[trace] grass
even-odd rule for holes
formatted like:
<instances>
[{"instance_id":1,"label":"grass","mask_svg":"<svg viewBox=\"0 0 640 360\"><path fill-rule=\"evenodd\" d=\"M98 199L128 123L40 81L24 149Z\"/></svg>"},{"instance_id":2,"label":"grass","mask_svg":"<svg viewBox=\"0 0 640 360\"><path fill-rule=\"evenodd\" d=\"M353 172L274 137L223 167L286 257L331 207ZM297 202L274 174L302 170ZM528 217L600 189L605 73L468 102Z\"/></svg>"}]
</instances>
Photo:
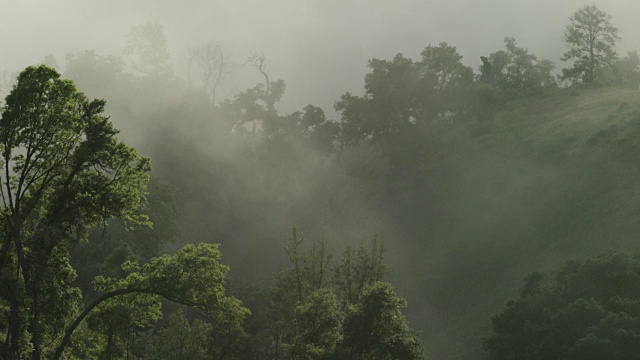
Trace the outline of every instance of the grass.
<instances>
[{"instance_id":1,"label":"grass","mask_svg":"<svg viewBox=\"0 0 640 360\"><path fill-rule=\"evenodd\" d=\"M615 88L596 89L553 89L505 102L499 105L490 124L483 124L483 131L449 134L443 142L460 163L459 178L451 179L449 195L441 201L456 215L454 225L431 235L437 243L431 246L426 259L425 271L438 274L431 301L445 313L437 318L424 335L431 359L478 359L480 339L488 331L491 315L499 311L507 300L517 294L525 274L534 271L553 271L570 257L593 255L611 248L640 252L640 165L640 91ZM447 303L442 299L460 297Z\"/></svg>"}]
</instances>

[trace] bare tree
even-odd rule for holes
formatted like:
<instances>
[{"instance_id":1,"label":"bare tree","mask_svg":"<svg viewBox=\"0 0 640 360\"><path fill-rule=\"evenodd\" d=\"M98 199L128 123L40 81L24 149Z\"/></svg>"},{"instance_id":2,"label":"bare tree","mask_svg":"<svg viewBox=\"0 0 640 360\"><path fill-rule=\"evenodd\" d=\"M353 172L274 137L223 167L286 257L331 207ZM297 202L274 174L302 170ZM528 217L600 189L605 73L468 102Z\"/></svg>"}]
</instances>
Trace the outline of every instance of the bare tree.
<instances>
[{"instance_id":1,"label":"bare tree","mask_svg":"<svg viewBox=\"0 0 640 360\"><path fill-rule=\"evenodd\" d=\"M229 60L226 56L221 46L208 41L205 45L189 48L187 55L187 80L190 87L192 86L192 72L194 65L197 66L198 76L199 74L202 87L215 105L216 101L216 96L222 82L227 78L231 71L231 64Z\"/></svg>"},{"instance_id":2,"label":"bare tree","mask_svg":"<svg viewBox=\"0 0 640 360\"><path fill-rule=\"evenodd\" d=\"M265 92L264 97L267 104L267 109L269 114L273 113L275 106L275 100L271 95L271 85L268 74L266 73L267 59L265 55L261 53L253 53L248 56L247 64L256 68L263 76L265 80Z\"/></svg>"}]
</instances>

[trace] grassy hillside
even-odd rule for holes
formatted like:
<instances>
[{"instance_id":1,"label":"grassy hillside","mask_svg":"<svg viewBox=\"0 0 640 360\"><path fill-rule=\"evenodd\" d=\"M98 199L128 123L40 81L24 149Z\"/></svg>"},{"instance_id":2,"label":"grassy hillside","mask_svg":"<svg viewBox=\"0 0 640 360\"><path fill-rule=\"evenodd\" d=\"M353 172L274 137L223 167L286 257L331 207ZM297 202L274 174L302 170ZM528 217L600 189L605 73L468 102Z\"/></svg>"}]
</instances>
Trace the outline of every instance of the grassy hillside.
<instances>
[{"instance_id":1,"label":"grassy hillside","mask_svg":"<svg viewBox=\"0 0 640 360\"><path fill-rule=\"evenodd\" d=\"M500 104L492 121L469 128L459 129L441 138L441 152L445 152L457 169L448 176L443 194L434 203L436 216L425 220L430 231L422 249L410 255L411 270L405 275L416 280L408 285L405 293L409 299L427 299L425 303L411 305L409 312L421 325L431 359L477 359L482 336L487 334L492 314L498 312L509 298L515 296L526 273L533 271L553 271L569 257L595 254L612 247L640 252L640 91L607 88L586 90L555 89L528 95Z\"/></svg>"}]
</instances>

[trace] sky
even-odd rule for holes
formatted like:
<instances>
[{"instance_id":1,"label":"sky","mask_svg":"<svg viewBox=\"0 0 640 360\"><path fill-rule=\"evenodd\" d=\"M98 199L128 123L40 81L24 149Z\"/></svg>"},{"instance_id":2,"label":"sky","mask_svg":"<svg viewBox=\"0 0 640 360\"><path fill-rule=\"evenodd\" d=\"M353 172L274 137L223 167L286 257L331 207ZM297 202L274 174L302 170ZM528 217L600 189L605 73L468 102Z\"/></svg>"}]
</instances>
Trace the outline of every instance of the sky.
<instances>
[{"instance_id":1,"label":"sky","mask_svg":"<svg viewBox=\"0 0 640 360\"><path fill-rule=\"evenodd\" d=\"M107 1L81 0L0 0L0 70L17 70L41 61L47 54L54 54L61 64L66 54L93 48L100 54L121 54L129 27L149 21L162 23L169 39L173 59L180 74L188 47L212 41L219 44L238 66L222 92L223 97L251 87L262 79L255 70L243 65L249 53L264 53L269 60L268 71L272 79L285 79L287 90L280 107L281 111L290 112L310 104L321 106L330 114L334 103L345 91L362 94L367 60L375 58L389 59L399 52L416 59L424 47L445 41L457 47L465 63L476 70L480 63L479 56L502 49L504 36L514 36L519 44L542 58L549 58L562 67L560 60L564 47L562 35L570 15L579 8L593 2L574 0L307 0L111 0ZM640 48L640 21L640 3L636 0L609 0L595 3L611 15L623 38L618 47L621 53Z\"/></svg>"}]
</instances>

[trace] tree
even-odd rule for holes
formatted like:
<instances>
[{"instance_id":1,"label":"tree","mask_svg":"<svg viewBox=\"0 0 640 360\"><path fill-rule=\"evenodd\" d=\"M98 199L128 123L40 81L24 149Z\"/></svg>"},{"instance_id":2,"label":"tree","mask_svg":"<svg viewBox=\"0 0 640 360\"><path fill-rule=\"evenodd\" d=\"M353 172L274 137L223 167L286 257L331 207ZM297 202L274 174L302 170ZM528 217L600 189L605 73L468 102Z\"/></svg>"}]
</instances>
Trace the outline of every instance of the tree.
<instances>
[{"instance_id":1,"label":"tree","mask_svg":"<svg viewBox=\"0 0 640 360\"><path fill-rule=\"evenodd\" d=\"M365 288L370 285L384 280L388 274L389 270L384 258L385 251L385 247L377 236L374 236L369 249L362 241L358 248L354 250L349 244L341 257L339 264L334 269L334 274L333 279L337 292L343 300L349 303L355 303Z\"/></svg>"},{"instance_id":2,"label":"tree","mask_svg":"<svg viewBox=\"0 0 640 360\"><path fill-rule=\"evenodd\" d=\"M264 320L268 323L262 325L269 340L267 347L260 351L271 354L276 358L290 354L294 346L300 351L306 347L299 336L299 330L290 318L291 311L301 304L305 304L310 295L328 286L330 279L330 264L333 254L327 249L327 245L324 239L317 240L313 242L310 249L304 249L302 245L305 239L299 235L297 230L294 226L291 236L286 243L284 248L291 265L291 269L280 272L275 279L274 284L268 295L269 305L264 311L267 315ZM299 320L310 315L309 310L301 310ZM318 303L324 303L322 299L316 299ZM324 299L325 295L318 295Z\"/></svg>"},{"instance_id":3,"label":"tree","mask_svg":"<svg viewBox=\"0 0 640 360\"><path fill-rule=\"evenodd\" d=\"M2 113L5 104L4 103L5 98L9 93L15 81L16 74L12 74L8 71L4 70L0 70L0 113Z\"/></svg>"},{"instance_id":4,"label":"tree","mask_svg":"<svg viewBox=\"0 0 640 360\"><path fill-rule=\"evenodd\" d=\"M354 309L346 318L344 324L344 340L342 344L342 351L349 356L345 358L356 360L375 359L387 360L406 359L417 360L426 358L420 341L409 329L406 319L400 310L407 305L405 300L397 297L393 288L389 283L378 282L366 287L363 291Z\"/></svg>"},{"instance_id":5,"label":"tree","mask_svg":"<svg viewBox=\"0 0 640 360\"><path fill-rule=\"evenodd\" d=\"M573 60L573 66L562 70L563 78L576 83L582 83L588 85L601 83L605 72L609 71L617 59L615 48L616 43L620 38L618 34L619 30L611 24L611 16L599 9L594 5L588 5L575 12L570 18L570 23L566 28L564 34L564 40L570 48L564 54L561 60L566 61Z\"/></svg>"},{"instance_id":6,"label":"tree","mask_svg":"<svg viewBox=\"0 0 640 360\"><path fill-rule=\"evenodd\" d=\"M323 359L425 359L421 343L409 328L402 311L406 304L405 300L397 297L391 284L379 282L388 273L384 258L384 248L376 236L370 247L362 243L358 249L347 248L339 264L333 268L334 275L333 282L327 275L332 270L330 266L332 255L323 239L315 241L307 250L302 248L303 240L294 229L285 247L292 269L280 272L268 296L262 296L262 312L262 318L250 320L253 338L253 353L268 354L268 358Z\"/></svg>"},{"instance_id":7,"label":"tree","mask_svg":"<svg viewBox=\"0 0 640 360\"><path fill-rule=\"evenodd\" d=\"M106 225L90 230L87 240L79 244L71 252L71 263L78 273L78 277L75 282L87 300L99 296L92 286L92 282L96 276L119 277L124 275L121 265L129 260L143 264L162 254L162 250L167 244L175 242L178 230L176 209L173 200L173 188L152 178L149 184L148 204L141 211L148 215L153 224L153 228L140 225L131 227L116 219L110 219ZM101 307L88 318L89 328L96 338L101 338L105 341L92 341L100 349L103 357L112 358L117 354L131 351L142 351L139 346L130 346L134 344L145 343L149 328L162 313L158 307L157 302L139 297L133 297L111 302L108 306Z\"/></svg>"},{"instance_id":8,"label":"tree","mask_svg":"<svg viewBox=\"0 0 640 360\"><path fill-rule=\"evenodd\" d=\"M82 322L94 309L105 306L124 297L149 297L156 302L161 298L190 307L212 321L225 324L223 331L236 330L244 317L250 312L241 305L240 301L225 294L225 283L229 267L219 263L221 256L217 244L188 244L173 255L162 255L141 266L135 262L126 262L122 268L129 273L124 278L109 278L98 276L94 282L94 286L101 294L97 299L87 305L84 309L66 329L64 335L55 352L53 359L60 359L74 332Z\"/></svg>"},{"instance_id":9,"label":"tree","mask_svg":"<svg viewBox=\"0 0 640 360\"><path fill-rule=\"evenodd\" d=\"M618 252L612 252L593 258L569 260L553 279L548 279L544 274L534 273L527 276L518 298L507 303L504 310L492 318L492 334L483 341L489 359L635 359L640 350L640 256Z\"/></svg>"},{"instance_id":10,"label":"tree","mask_svg":"<svg viewBox=\"0 0 640 360\"><path fill-rule=\"evenodd\" d=\"M130 80L125 78L124 70L125 64L122 58L114 56L102 56L98 54L93 50L84 51L72 54L67 54L65 70L63 73L64 78L72 80L76 86L82 89L84 93L91 96L99 94L102 96L107 96L111 99L117 96L126 96L126 94L122 94L122 89L131 88Z\"/></svg>"},{"instance_id":11,"label":"tree","mask_svg":"<svg viewBox=\"0 0 640 360\"><path fill-rule=\"evenodd\" d=\"M613 72L614 78L610 81L617 85L633 89L638 89L640 86L640 56L637 51L630 51L625 57L620 59L614 64Z\"/></svg>"},{"instance_id":12,"label":"tree","mask_svg":"<svg viewBox=\"0 0 640 360\"><path fill-rule=\"evenodd\" d=\"M456 47L443 42L436 46L430 45L423 50L421 61L414 61L398 53L392 60L371 59L368 64L371 71L365 77L365 96L355 96L349 93L344 94L335 105L335 110L341 114L341 141L347 145L357 145L364 142L371 142L376 145L386 147L408 143L407 138L424 129L428 125L439 121L465 117L467 111L466 96L473 82L473 71L461 62L462 56L458 54Z\"/></svg>"},{"instance_id":13,"label":"tree","mask_svg":"<svg viewBox=\"0 0 640 360\"><path fill-rule=\"evenodd\" d=\"M151 22L147 22L143 24L131 26L127 38L127 45L124 50L124 53L133 57L133 69L145 75L157 77L166 77L172 75L173 71L167 46L167 39L162 24Z\"/></svg>"},{"instance_id":14,"label":"tree","mask_svg":"<svg viewBox=\"0 0 640 360\"><path fill-rule=\"evenodd\" d=\"M194 63L198 68L203 90L207 93L211 100L212 104L216 105L216 95L221 84L230 73L230 63L221 46L208 41L208 43L199 47L190 48L188 52L187 65L187 76L190 87L191 85L191 73Z\"/></svg>"},{"instance_id":15,"label":"tree","mask_svg":"<svg viewBox=\"0 0 640 360\"><path fill-rule=\"evenodd\" d=\"M148 159L139 157L134 149L117 140L116 132L108 118L102 115L106 103L102 100L89 100L69 81L61 79L56 71L45 66L26 68L18 77L17 83L6 99L6 108L0 120L0 138L3 173L0 183L0 194L3 206L0 212L1 230L0 269L5 287L0 297L8 306L7 335L2 348L4 358L16 359L28 356L38 360L43 352L42 344L55 338L60 332L65 319L72 315L78 299L78 291L71 285L76 273L69 264L69 250L87 234L87 229L114 217L121 218L130 223L145 223L147 218L136 211L144 202L150 164ZM55 316L57 321L48 322L46 316Z\"/></svg>"},{"instance_id":16,"label":"tree","mask_svg":"<svg viewBox=\"0 0 640 360\"><path fill-rule=\"evenodd\" d=\"M326 359L335 352L336 348L342 339L342 325L344 318L344 313L335 294L331 289L323 288L313 292L303 301L297 303L294 309L294 321L296 328L296 334L293 340L293 354L305 359Z\"/></svg>"},{"instance_id":17,"label":"tree","mask_svg":"<svg viewBox=\"0 0 640 360\"><path fill-rule=\"evenodd\" d=\"M226 99L220 106L220 114L230 126L230 130L237 134L249 135L256 138L258 127L263 129L266 136L271 135L278 130L278 116L275 105L283 96L285 89L285 82L282 80L270 81L268 76L265 70L266 58L261 56L252 60L251 64L261 72L265 79L265 84L261 83L236 95L233 99ZM251 132L246 128L247 124L251 124Z\"/></svg>"},{"instance_id":18,"label":"tree","mask_svg":"<svg viewBox=\"0 0 640 360\"><path fill-rule=\"evenodd\" d=\"M525 48L518 47L515 39L511 37L504 38L505 50L501 50L491 54L482 68L483 70L488 64L491 68L491 79L499 88L507 90L520 90L545 87L552 87L557 85L552 72L555 66L550 60L538 60L537 56L531 53Z\"/></svg>"},{"instance_id":19,"label":"tree","mask_svg":"<svg viewBox=\"0 0 640 360\"><path fill-rule=\"evenodd\" d=\"M207 334L211 329L211 325L198 319L190 320L185 314L184 310L181 308L169 316L167 324L160 329L153 337L151 341L150 351L152 358L172 359L179 360L185 359L202 360L211 358L210 354L207 354L206 344L207 340Z\"/></svg>"}]
</instances>

